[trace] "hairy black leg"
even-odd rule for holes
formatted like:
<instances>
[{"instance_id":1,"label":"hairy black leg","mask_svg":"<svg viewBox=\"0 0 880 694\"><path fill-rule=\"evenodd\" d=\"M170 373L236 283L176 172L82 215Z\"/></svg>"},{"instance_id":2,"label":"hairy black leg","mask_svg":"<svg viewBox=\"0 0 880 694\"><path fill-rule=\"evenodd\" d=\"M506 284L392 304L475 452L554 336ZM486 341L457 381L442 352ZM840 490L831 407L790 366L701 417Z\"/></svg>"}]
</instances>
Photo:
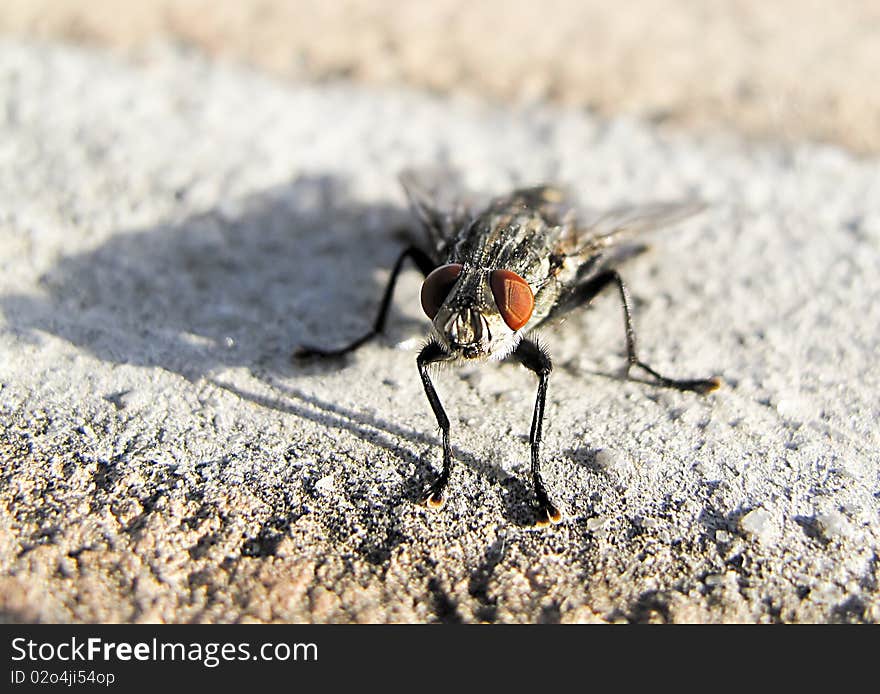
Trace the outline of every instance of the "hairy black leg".
<instances>
[{"instance_id":1,"label":"hairy black leg","mask_svg":"<svg viewBox=\"0 0 880 694\"><path fill-rule=\"evenodd\" d=\"M703 394L713 391L720 387L721 383L719 378L699 379L673 379L663 376L647 364L638 358L636 337L632 322L629 293L622 279L616 270L608 270L587 281L576 290L577 299L581 302L588 302L607 286L612 283L616 284L621 299L624 316L627 352L628 363L627 370L627 377L632 367L639 367L651 375L660 385L684 391L693 391Z\"/></svg>"},{"instance_id":2,"label":"hairy black leg","mask_svg":"<svg viewBox=\"0 0 880 694\"><path fill-rule=\"evenodd\" d=\"M531 461L531 469L538 505L538 526L547 526L550 522L559 523L562 519L561 513L550 501L540 473L540 448L543 418L549 377L552 370L552 362L547 352L532 339L523 338L513 354L525 367L535 372L538 377L538 388L530 435Z\"/></svg>"},{"instance_id":3,"label":"hairy black leg","mask_svg":"<svg viewBox=\"0 0 880 694\"><path fill-rule=\"evenodd\" d=\"M307 346L300 346L294 354L294 358L325 357L334 357L341 356L353 351L382 331L384 327L398 277L407 258L411 258L426 277L436 266L427 254L415 247L409 247L401 252L391 271L390 277L385 289L378 314L370 331L346 346L335 349L324 349Z\"/></svg>"},{"instance_id":4,"label":"hairy black leg","mask_svg":"<svg viewBox=\"0 0 880 694\"><path fill-rule=\"evenodd\" d=\"M450 355L436 341L430 341L421 351L417 359L418 368L426 395L442 432L443 462L442 472L426 493L424 500L430 508L441 508L445 502L445 490L449 481L452 464L452 454L449 436L450 426L448 418L433 385L428 372L429 365L449 359Z\"/></svg>"}]
</instances>

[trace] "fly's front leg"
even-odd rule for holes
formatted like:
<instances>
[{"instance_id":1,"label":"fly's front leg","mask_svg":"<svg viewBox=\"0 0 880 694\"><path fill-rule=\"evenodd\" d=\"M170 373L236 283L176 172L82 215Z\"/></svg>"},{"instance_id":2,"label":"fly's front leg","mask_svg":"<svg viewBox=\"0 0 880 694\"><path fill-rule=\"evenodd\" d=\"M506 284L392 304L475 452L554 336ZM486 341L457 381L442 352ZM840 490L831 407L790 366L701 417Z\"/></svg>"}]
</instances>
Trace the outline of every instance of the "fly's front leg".
<instances>
[{"instance_id":1,"label":"fly's front leg","mask_svg":"<svg viewBox=\"0 0 880 694\"><path fill-rule=\"evenodd\" d=\"M417 359L418 368L425 392L442 433L443 461L442 471L439 477L430 487L424 499L425 503L431 508L441 508L445 502L445 491L449 481L452 463L452 455L449 435L450 427L449 421L433 385L428 372L429 365L449 359L450 355L436 342L431 341L422 350Z\"/></svg>"},{"instance_id":2,"label":"fly's front leg","mask_svg":"<svg viewBox=\"0 0 880 694\"><path fill-rule=\"evenodd\" d=\"M636 337L632 322L629 293L619 274L616 270L609 270L598 275L578 288L577 292L582 301L588 302L609 284L614 283L618 289L622 304L624 316L628 364L627 368L627 377L633 367L639 367L651 375L660 385L684 391L692 391L702 394L706 394L719 388L721 384L720 378L698 379L672 379L662 375L647 364L639 359L637 351Z\"/></svg>"},{"instance_id":3,"label":"fly's front leg","mask_svg":"<svg viewBox=\"0 0 880 694\"><path fill-rule=\"evenodd\" d=\"M530 435L531 469L538 505L538 514L537 525L545 526L551 523L559 523L562 519L561 513L550 500L540 473L540 461L539 457L542 428L547 389L552 366L549 354L532 339L523 338L513 354L525 367L535 372L538 377L538 388Z\"/></svg>"},{"instance_id":4,"label":"fly's front leg","mask_svg":"<svg viewBox=\"0 0 880 694\"><path fill-rule=\"evenodd\" d=\"M393 266L388 283L386 286L378 314L371 330L358 339L343 347L335 349L325 349L307 346L301 346L294 353L295 358L300 359L314 357L338 357L353 351L382 331L384 327L392 299L397 280L406 259L411 258L426 277L436 266L427 254L415 247L407 247L400 255Z\"/></svg>"}]
</instances>

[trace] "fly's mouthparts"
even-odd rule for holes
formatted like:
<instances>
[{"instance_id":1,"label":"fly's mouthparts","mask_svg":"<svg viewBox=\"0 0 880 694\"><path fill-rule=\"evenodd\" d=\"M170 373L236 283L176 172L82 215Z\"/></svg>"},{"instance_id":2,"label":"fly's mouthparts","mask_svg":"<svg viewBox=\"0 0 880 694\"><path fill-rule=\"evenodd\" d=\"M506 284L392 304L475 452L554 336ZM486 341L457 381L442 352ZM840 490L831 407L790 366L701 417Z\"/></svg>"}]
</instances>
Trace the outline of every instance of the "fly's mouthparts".
<instances>
[{"instance_id":1,"label":"fly's mouthparts","mask_svg":"<svg viewBox=\"0 0 880 694\"><path fill-rule=\"evenodd\" d=\"M445 332L451 343L457 346L469 346L481 343L485 337L489 338L489 330L481 313L471 308L466 308L452 314L445 326Z\"/></svg>"}]
</instances>

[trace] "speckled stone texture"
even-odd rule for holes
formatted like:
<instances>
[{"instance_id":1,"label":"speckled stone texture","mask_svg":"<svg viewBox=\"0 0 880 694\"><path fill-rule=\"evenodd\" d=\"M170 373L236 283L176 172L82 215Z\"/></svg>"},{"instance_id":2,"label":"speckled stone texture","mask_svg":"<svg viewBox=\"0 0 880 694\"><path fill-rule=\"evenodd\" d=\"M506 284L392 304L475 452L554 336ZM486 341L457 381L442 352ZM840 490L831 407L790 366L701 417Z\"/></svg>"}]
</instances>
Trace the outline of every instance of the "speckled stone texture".
<instances>
[{"instance_id":1,"label":"speckled stone texture","mask_svg":"<svg viewBox=\"0 0 880 694\"><path fill-rule=\"evenodd\" d=\"M0 49L0 365L0 611L10 621L287 621L342 622L878 621L878 415L880 320L880 179L877 159L857 159L831 147L748 145L735 137L671 135L627 118L602 122L565 108L492 106L470 99L335 84L295 85L165 48L146 53L138 65L75 49L6 41ZM612 294L542 335L554 358L545 430L546 479L567 520L547 530L533 529L527 445L535 377L515 364L475 365L441 371L436 382L451 419L456 466L447 507L435 513L416 503L440 463L437 431L414 365L427 324L418 307L419 277L411 271L401 281L387 333L341 363L293 364L289 355L302 342L340 344L368 327L410 217L395 177L400 168L440 163L458 168L473 189L502 193L514 184L551 180L569 184L590 207L699 194L711 204L704 215L651 237L652 250L623 268L633 295L643 357L661 371L683 376L721 375L727 386L707 398L620 379L624 347L619 307Z\"/></svg>"}]
</instances>

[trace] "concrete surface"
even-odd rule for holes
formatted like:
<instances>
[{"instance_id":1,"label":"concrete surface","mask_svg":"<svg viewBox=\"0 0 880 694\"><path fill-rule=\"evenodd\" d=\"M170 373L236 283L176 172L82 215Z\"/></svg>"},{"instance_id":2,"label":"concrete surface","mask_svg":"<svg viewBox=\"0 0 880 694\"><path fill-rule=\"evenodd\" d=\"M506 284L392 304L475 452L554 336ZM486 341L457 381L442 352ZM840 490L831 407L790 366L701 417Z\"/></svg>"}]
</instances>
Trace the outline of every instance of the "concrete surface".
<instances>
[{"instance_id":1,"label":"concrete surface","mask_svg":"<svg viewBox=\"0 0 880 694\"><path fill-rule=\"evenodd\" d=\"M877 163L826 146L751 146L734 137L670 135L633 120L600 121L560 107L499 108L474 100L339 84L293 85L161 47L134 64L76 49L7 41L0 44L0 413L0 610L11 621L677 621L878 621L878 448L880 309L880 182ZM512 363L469 367L439 373L437 386L451 417L456 466L446 509L431 512L414 502L440 461L437 431L417 376L414 353L425 332L414 271L402 281L388 333L342 364L294 365L289 354L302 342L340 344L368 326L409 216L394 176L401 168L442 162L459 168L473 189L501 192L516 183L550 180L571 184L590 206L699 194L711 203L709 213L653 237L653 250L626 267L644 359L671 375L723 376L728 386L706 398L619 379L624 353L618 305L610 296L543 335L555 359L545 430L546 480L567 521L546 531L532 528L527 439L535 387L533 376Z\"/></svg>"},{"instance_id":2,"label":"concrete surface","mask_svg":"<svg viewBox=\"0 0 880 694\"><path fill-rule=\"evenodd\" d=\"M135 55L155 40L177 41L212 55L235 59L285 77L326 79L343 76L379 85L407 84L444 92L463 90L500 99L549 99L590 108L605 116L626 114L691 128L714 129L721 125L755 136L796 142L807 139L838 143L864 153L880 153L880 92L877 88L877 67L880 63L880 4L858 0L728 0L721 2L662 0L616 3L605 0L545 0L539 3L503 0L334 0L259 0L148 0L123 6L114 0L5 0L0 8L0 33L110 46Z\"/></svg>"}]
</instances>

